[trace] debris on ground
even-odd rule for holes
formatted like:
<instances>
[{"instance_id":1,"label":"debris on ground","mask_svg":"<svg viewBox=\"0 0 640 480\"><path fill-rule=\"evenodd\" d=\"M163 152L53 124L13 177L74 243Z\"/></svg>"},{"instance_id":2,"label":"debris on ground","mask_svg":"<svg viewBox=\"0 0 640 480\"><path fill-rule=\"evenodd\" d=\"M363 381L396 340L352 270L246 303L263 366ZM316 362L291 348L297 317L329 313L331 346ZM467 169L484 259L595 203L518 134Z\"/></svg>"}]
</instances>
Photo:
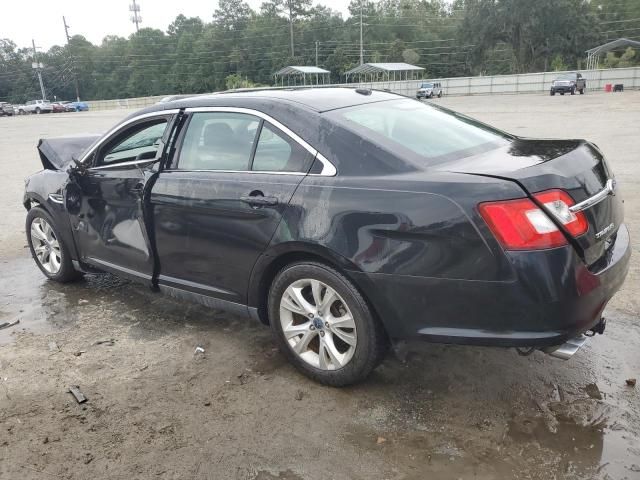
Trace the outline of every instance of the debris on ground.
<instances>
[{"instance_id":1,"label":"debris on ground","mask_svg":"<svg viewBox=\"0 0 640 480\"><path fill-rule=\"evenodd\" d=\"M112 339L100 340L95 342L94 345L102 345L113 346L115 343L115 339L111 338Z\"/></svg>"},{"instance_id":2,"label":"debris on ground","mask_svg":"<svg viewBox=\"0 0 640 480\"><path fill-rule=\"evenodd\" d=\"M378 436L376 443L377 444L379 445L386 442L386 438L382 437L383 436Z\"/></svg>"},{"instance_id":3,"label":"debris on ground","mask_svg":"<svg viewBox=\"0 0 640 480\"><path fill-rule=\"evenodd\" d=\"M14 326L20 323L20 320L17 320L13 322L7 322L0 324L0 330Z\"/></svg>"},{"instance_id":4,"label":"debris on ground","mask_svg":"<svg viewBox=\"0 0 640 480\"><path fill-rule=\"evenodd\" d=\"M78 386L70 386L69 388L69 392L74 396L77 402L77 403L81 404L87 401L87 399L85 396L80 390Z\"/></svg>"},{"instance_id":5,"label":"debris on ground","mask_svg":"<svg viewBox=\"0 0 640 480\"><path fill-rule=\"evenodd\" d=\"M61 350L60 348L55 341L52 341L48 343L48 345L49 351L56 352L60 351Z\"/></svg>"},{"instance_id":6,"label":"debris on ground","mask_svg":"<svg viewBox=\"0 0 640 480\"><path fill-rule=\"evenodd\" d=\"M211 406L211 401L206 401L204 404L204 406Z\"/></svg>"},{"instance_id":7,"label":"debris on ground","mask_svg":"<svg viewBox=\"0 0 640 480\"><path fill-rule=\"evenodd\" d=\"M202 346L197 346L194 352L194 355L199 353L203 353L204 355L205 351L204 348L200 347Z\"/></svg>"},{"instance_id":8,"label":"debris on ground","mask_svg":"<svg viewBox=\"0 0 640 480\"><path fill-rule=\"evenodd\" d=\"M637 382L636 378L628 378L630 379L626 379L626 382L625 380L627 386L634 387L636 386L636 382Z\"/></svg>"},{"instance_id":9,"label":"debris on ground","mask_svg":"<svg viewBox=\"0 0 640 480\"><path fill-rule=\"evenodd\" d=\"M593 399L602 400L602 395L598 387L595 383L590 383L585 386L584 389L588 396Z\"/></svg>"},{"instance_id":10,"label":"debris on ground","mask_svg":"<svg viewBox=\"0 0 640 480\"><path fill-rule=\"evenodd\" d=\"M295 399L299 401L303 399L304 395L304 392L301 390L297 390L295 394Z\"/></svg>"},{"instance_id":11,"label":"debris on ground","mask_svg":"<svg viewBox=\"0 0 640 480\"><path fill-rule=\"evenodd\" d=\"M86 453L84 457L84 463L87 464L91 463L92 460L93 462L94 456L90 453Z\"/></svg>"},{"instance_id":12,"label":"debris on ground","mask_svg":"<svg viewBox=\"0 0 640 480\"><path fill-rule=\"evenodd\" d=\"M74 356L78 357L82 355L84 353L85 353L87 352L83 350L79 350L81 351L74 352Z\"/></svg>"}]
</instances>

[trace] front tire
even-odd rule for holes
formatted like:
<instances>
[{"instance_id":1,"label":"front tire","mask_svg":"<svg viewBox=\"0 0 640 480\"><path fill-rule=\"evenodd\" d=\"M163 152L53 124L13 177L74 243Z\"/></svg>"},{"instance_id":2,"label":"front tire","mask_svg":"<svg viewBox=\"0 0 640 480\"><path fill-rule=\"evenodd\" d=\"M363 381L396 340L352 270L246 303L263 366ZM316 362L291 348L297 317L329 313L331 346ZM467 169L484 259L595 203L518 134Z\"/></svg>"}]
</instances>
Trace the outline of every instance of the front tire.
<instances>
[{"instance_id":1,"label":"front tire","mask_svg":"<svg viewBox=\"0 0 640 480\"><path fill-rule=\"evenodd\" d=\"M280 350L297 369L310 378L322 384L339 387L363 381L383 359L387 349L388 341L383 328L360 293L348 279L332 268L318 262L292 264L282 269L275 278L270 289L268 303L269 318L272 330Z\"/></svg>"},{"instance_id":2,"label":"front tire","mask_svg":"<svg viewBox=\"0 0 640 480\"><path fill-rule=\"evenodd\" d=\"M39 107L35 109L35 113L37 114L41 114L41 110Z\"/></svg>"},{"instance_id":3,"label":"front tire","mask_svg":"<svg viewBox=\"0 0 640 480\"><path fill-rule=\"evenodd\" d=\"M40 269L47 278L62 283L72 282L83 275L74 269L69 251L58 231L51 216L42 207L34 207L28 212L26 223L27 238L32 257Z\"/></svg>"}]
</instances>

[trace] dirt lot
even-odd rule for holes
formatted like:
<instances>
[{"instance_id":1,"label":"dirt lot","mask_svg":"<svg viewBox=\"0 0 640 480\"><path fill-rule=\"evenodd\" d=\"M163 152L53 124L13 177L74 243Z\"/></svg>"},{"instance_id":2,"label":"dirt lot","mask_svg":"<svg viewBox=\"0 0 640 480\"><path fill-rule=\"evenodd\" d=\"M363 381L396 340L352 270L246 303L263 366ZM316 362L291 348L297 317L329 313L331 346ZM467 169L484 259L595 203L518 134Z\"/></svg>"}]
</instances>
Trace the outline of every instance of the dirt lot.
<instances>
[{"instance_id":1,"label":"dirt lot","mask_svg":"<svg viewBox=\"0 0 640 480\"><path fill-rule=\"evenodd\" d=\"M89 276L81 283L63 286L47 282L31 261L24 241L23 178L40 167L35 148L38 137L104 131L128 111L62 114L0 119L0 323L20 319L20 325L0 332L0 479L95 478L126 479L330 479L473 479L640 479L640 387L626 386L625 379L640 376L640 254L636 240L628 281L606 310L609 322L606 334L596 338L567 363L538 353L522 358L512 350L429 345L417 345L404 364L391 355L364 385L339 390L316 385L295 372L275 350L267 328L229 315L163 297L111 276ZM617 95L468 97L442 98L441 103L521 135L589 138L599 145L612 163L626 200L626 217L634 240L640 238L640 160L637 147L640 128L640 91ZM79 406L67 391L69 385L79 385L89 401ZM193 353L201 345L206 353Z\"/></svg>"}]
</instances>

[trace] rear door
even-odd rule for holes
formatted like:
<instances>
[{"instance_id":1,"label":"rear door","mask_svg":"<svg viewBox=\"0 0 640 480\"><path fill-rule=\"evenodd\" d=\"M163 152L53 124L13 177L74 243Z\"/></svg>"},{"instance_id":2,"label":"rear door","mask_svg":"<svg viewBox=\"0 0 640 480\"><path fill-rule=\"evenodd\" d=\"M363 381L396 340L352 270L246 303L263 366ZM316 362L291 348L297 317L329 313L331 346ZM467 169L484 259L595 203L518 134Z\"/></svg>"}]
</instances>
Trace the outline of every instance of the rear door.
<instances>
[{"instance_id":1,"label":"rear door","mask_svg":"<svg viewBox=\"0 0 640 480\"><path fill-rule=\"evenodd\" d=\"M311 166L313 154L291 136L287 128L261 117L259 112L214 108L188 111L178 142L178 146L170 167L161 172L151 192L155 234L160 270L158 282L161 287L184 290L239 304L246 303L246 291L251 271L258 257L267 247L295 190Z\"/></svg>"}]
</instances>

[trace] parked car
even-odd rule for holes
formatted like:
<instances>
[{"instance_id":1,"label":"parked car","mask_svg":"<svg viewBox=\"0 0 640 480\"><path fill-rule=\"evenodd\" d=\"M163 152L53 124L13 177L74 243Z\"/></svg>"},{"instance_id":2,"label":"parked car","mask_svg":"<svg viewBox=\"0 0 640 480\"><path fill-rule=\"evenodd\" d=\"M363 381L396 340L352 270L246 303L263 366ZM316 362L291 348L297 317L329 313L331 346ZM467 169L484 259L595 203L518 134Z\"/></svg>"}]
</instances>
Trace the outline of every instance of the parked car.
<instances>
[{"instance_id":1,"label":"parked car","mask_svg":"<svg viewBox=\"0 0 640 480\"><path fill-rule=\"evenodd\" d=\"M87 103L79 101L75 101L77 102L70 102L69 104L73 109L72 111L80 112L83 111L88 111L89 107Z\"/></svg>"},{"instance_id":2,"label":"parked car","mask_svg":"<svg viewBox=\"0 0 640 480\"><path fill-rule=\"evenodd\" d=\"M575 73L564 74L552 81L550 92L552 96L559 92L562 95L569 93L573 96L577 90L580 94L584 94L586 87L586 79L579 73Z\"/></svg>"},{"instance_id":3,"label":"parked car","mask_svg":"<svg viewBox=\"0 0 640 480\"><path fill-rule=\"evenodd\" d=\"M282 353L302 372L321 383L339 386L363 380L382 360L389 342L415 337L438 342L538 349L562 358L573 356L588 335L604 332L603 309L622 284L629 268L630 240L623 218L623 201L610 168L598 147L584 140L531 139L514 136L444 108L384 92L361 89L272 90L194 97L151 106L126 118L104 135L40 140L38 150L45 169L27 178L24 197L27 239L36 264L49 279L68 283L86 272L107 271L131 278L171 295L269 323Z\"/></svg>"},{"instance_id":4,"label":"parked car","mask_svg":"<svg viewBox=\"0 0 640 480\"><path fill-rule=\"evenodd\" d=\"M26 103L22 108L22 113L33 113L38 114L45 113L49 113L53 112L53 108L51 104L48 100L31 100Z\"/></svg>"},{"instance_id":5,"label":"parked car","mask_svg":"<svg viewBox=\"0 0 640 480\"><path fill-rule=\"evenodd\" d=\"M14 106L11 104L7 102L0 102L0 116L13 116L14 114Z\"/></svg>"},{"instance_id":6,"label":"parked car","mask_svg":"<svg viewBox=\"0 0 640 480\"><path fill-rule=\"evenodd\" d=\"M76 110L76 106L72 103L74 102L66 101L61 102L61 103L65 109L66 112L75 112Z\"/></svg>"},{"instance_id":7,"label":"parked car","mask_svg":"<svg viewBox=\"0 0 640 480\"><path fill-rule=\"evenodd\" d=\"M421 98L432 98L436 96L440 98L442 96L442 92L441 83L437 82L424 82L420 84L420 85L416 93L416 98L420 99Z\"/></svg>"},{"instance_id":8,"label":"parked car","mask_svg":"<svg viewBox=\"0 0 640 480\"><path fill-rule=\"evenodd\" d=\"M53 113L63 113L67 111L65 106L60 102L52 102L51 104Z\"/></svg>"}]
</instances>

